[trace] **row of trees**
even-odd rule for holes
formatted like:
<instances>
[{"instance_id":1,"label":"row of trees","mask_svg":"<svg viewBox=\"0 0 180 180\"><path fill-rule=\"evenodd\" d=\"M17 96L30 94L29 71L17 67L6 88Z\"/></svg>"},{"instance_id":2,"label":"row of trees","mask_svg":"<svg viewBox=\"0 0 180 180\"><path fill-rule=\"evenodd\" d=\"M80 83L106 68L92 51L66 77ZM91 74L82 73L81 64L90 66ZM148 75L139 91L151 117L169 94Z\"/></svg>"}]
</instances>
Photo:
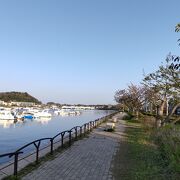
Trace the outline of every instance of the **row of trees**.
<instances>
[{"instance_id":1,"label":"row of trees","mask_svg":"<svg viewBox=\"0 0 180 180\"><path fill-rule=\"evenodd\" d=\"M139 112L146 111L156 114L157 120L161 119L162 123L170 122L172 116L177 108L180 107L180 57L178 56L169 54L166 59L164 63L162 63L156 71L152 73L145 75L140 85L130 84L127 88L122 90L118 90L115 94L115 100L121 105L123 109L131 112L136 113L137 117L139 116ZM178 32L180 31L180 23L176 27L175 31ZM180 119L176 118L174 122L180 120Z\"/></svg>"},{"instance_id":2,"label":"row of trees","mask_svg":"<svg viewBox=\"0 0 180 180\"><path fill-rule=\"evenodd\" d=\"M134 113L138 116L139 116L139 112L146 111L146 112L155 113L159 119L165 117L162 123L169 122L176 109L180 106L180 73L179 69L175 68L172 68L172 63L174 63L174 59L179 58L179 57L169 54L166 59L165 63L159 66L159 69L154 72L147 75L144 75L144 78L140 85L137 85L131 84L126 88L128 89L118 90L115 94L115 100L121 105L124 110L130 111Z\"/></svg>"}]
</instances>

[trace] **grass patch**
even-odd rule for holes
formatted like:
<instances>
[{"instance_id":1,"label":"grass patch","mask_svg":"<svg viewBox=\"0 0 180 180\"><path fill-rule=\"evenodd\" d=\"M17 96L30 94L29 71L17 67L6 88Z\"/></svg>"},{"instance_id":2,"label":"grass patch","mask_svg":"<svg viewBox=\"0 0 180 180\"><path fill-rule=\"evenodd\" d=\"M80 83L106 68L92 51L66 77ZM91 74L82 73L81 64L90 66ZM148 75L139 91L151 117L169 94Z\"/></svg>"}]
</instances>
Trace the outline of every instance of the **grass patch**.
<instances>
[{"instance_id":1,"label":"grass patch","mask_svg":"<svg viewBox=\"0 0 180 180\"><path fill-rule=\"evenodd\" d=\"M166 128L162 128L162 131L158 137L157 132L154 128L148 128L143 125L143 123L137 120L135 121L132 119L126 121L127 127L126 129L127 139L120 143L120 147L114 159L114 165L113 172L115 179L132 180L163 180L167 179L168 180L178 180L180 176L179 167L179 155L180 151L179 150L180 146L173 144L174 149L169 147L172 147L172 142L174 140L174 136L172 136L172 128L166 137L171 138L161 139L166 136L164 136L164 132ZM179 137L175 136L176 142ZM164 143L161 144L160 145L159 141ZM171 143L167 143L167 139L169 142ZM165 143L167 146L166 148Z\"/></svg>"}]
</instances>

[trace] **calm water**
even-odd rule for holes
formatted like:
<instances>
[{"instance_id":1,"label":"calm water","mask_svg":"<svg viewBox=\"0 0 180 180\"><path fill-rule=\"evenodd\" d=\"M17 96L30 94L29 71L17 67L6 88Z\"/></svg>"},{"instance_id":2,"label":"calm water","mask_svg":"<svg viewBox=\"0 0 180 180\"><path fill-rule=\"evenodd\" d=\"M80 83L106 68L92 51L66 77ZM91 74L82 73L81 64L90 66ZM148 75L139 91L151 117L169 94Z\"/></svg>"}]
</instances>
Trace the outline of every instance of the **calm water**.
<instances>
[{"instance_id":1,"label":"calm water","mask_svg":"<svg viewBox=\"0 0 180 180\"><path fill-rule=\"evenodd\" d=\"M37 120L25 120L24 122L20 121L16 122L18 123L13 123L13 121L0 121L0 154L11 152L30 142L40 138L47 137L52 137L62 131L71 129L71 128L75 126L82 125L87 122L91 121L109 114L113 112L111 111L100 111L96 110L92 111L93 110L89 111L82 111L82 114L78 116L66 116L64 117L60 116L56 116L51 119Z\"/></svg>"}]
</instances>

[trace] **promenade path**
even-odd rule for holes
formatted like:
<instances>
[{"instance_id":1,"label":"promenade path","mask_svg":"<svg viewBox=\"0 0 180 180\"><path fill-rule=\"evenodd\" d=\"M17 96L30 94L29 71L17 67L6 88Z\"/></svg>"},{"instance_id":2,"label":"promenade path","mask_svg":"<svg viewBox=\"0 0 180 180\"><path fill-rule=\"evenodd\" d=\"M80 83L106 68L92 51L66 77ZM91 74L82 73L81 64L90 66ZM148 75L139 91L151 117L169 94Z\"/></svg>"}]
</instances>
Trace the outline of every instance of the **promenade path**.
<instances>
[{"instance_id":1,"label":"promenade path","mask_svg":"<svg viewBox=\"0 0 180 180\"><path fill-rule=\"evenodd\" d=\"M116 128L115 132L105 132L104 129L105 124L103 124L96 129L94 129L92 133L89 134L89 137L75 142L71 147L56 156L55 159L48 161L43 164L38 168L22 178L24 180L109 180L114 179L111 169L113 168L113 158L120 144L119 143L123 136L124 128L125 126L121 120L124 114L119 112L116 116L118 118L118 122L116 124Z\"/></svg>"}]
</instances>

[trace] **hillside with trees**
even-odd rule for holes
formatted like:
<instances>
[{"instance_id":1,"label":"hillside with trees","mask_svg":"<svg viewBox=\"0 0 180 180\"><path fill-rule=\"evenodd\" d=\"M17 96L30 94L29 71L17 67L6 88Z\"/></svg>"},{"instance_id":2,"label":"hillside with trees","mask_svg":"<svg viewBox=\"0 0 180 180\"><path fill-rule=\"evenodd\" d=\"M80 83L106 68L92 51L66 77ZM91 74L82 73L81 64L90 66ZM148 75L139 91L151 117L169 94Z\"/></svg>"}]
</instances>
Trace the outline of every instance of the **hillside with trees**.
<instances>
[{"instance_id":1,"label":"hillside with trees","mask_svg":"<svg viewBox=\"0 0 180 180\"><path fill-rule=\"evenodd\" d=\"M26 92L2 92L4 93L0 93L0 100L7 102L13 101L18 102L33 102L38 104L42 103L40 101Z\"/></svg>"}]
</instances>

